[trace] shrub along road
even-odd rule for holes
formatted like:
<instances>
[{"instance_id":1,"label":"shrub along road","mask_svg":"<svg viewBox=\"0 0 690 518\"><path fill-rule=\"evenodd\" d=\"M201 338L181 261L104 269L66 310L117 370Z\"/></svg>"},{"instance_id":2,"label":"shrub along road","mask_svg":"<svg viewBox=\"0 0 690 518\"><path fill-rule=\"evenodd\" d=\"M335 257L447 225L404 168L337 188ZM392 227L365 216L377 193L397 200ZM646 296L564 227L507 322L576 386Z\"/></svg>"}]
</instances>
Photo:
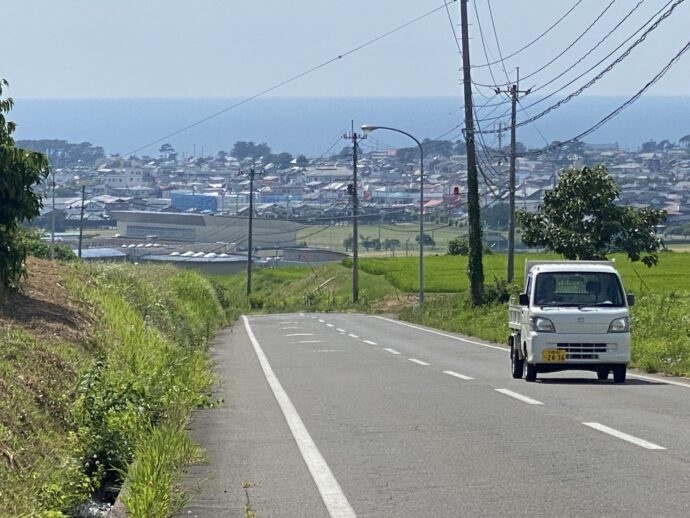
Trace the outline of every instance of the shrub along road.
<instances>
[{"instance_id":1,"label":"shrub along road","mask_svg":"<svg viewBox=\"0 0 690 518\"><path fill-rule=\"evenodd\" d=\"M593 373L570 372L541 375L538 384L510 379L508 353L504 347L375 316L309 313L249 317L219 336L213 348L225 403L218 409L197 414L193 434L207 450L210 462L189 472L186 485L200 490L181 515L213 516L250 510L260 516L560 516L688 516L690 496L686 483L690 446L690 384L681 379L630 378L625 385L597 381Z\"/></svg>"}]
</instances>

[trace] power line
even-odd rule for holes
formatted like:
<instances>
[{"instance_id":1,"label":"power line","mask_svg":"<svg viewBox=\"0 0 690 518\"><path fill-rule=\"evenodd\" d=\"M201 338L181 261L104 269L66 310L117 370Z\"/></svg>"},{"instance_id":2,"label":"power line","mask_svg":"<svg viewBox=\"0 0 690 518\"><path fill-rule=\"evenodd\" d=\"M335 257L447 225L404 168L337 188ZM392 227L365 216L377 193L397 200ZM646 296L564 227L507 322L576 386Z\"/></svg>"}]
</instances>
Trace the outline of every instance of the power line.
<instances>
[{"instance_id":1,"label":"power line","mask_svg":"<svg viewBox=\"0 0 690 518\"><path fill-rule=\"evenodd\" d=\"M575 91L548 108L536 115L520 122L516 124L516 127L520 127L530 123L546 115L552 111L558 108L580 94L585 90L591 87L609 72L617 65L629 56L632 51L640 44L645 41L648 35L653 31L665 20L670 16L678 5L682 4L686 0L676 0L670 8L666 11L631 45L617 58L598 74L584 85L579 88ZM483 133L494 133L498 130L487 130ZM538 101L529 106L531 107L542 101ZM613 54L620 46L612 52Z\"/></svg>"},{"instance_id":2,"label":"power line","mask_svg":"<svg viewBox=\"0 0 690 518\"><path fill-rule=\"evenodd\" d=\"M617 0L611 0L609 4L603 9L584 31L580 32L576 39L557 55L538 69L526 75L522 79L524 80L534 76L548 67L556 61L576 45L598 22L613 5ZM630 13L634 12L645 0L640 0ZM511 82L507 76L507 82L498 86L510 86ZM490 13L491 13L491 7L490 0L487 1ZM482 86L490 87L492 85L486 85L479 83ZM492 13L491 16L492 24L494 24ZM498 41L497 35L496 37L497 43ZM572 70L572 66L568 68ZM495 31L495 24L494 26L494 33Z\"/></svg>"},{"instance_id":3,"label":"power line","mask_svg":"<svg viewBox=\"0 0 690 518\"><path fill-rule=\"evenodd\" d=\"M668 63L648 82L634 95L590 128L567 140L539 150L527 152L526 155L537 156L558 148L569 143L576 141L594 132L636 101L652 86L664 76L670 69L690 47L690 42L689 40Z\"/></svg>"},{"instance_id":4,"label":"power line","mask_svg":"<svg viewBox=\"0 0 690 518\"><path fill-rule=\"evenodd\" d=\"M570 9L548 28L533 40L516 51L499 60L478 65L472 65L472 68L482 68L489 67L498 63L505 59L509 59L519 54L540 40L558 25L582 3L582 0L578 0Z\"/></svg>"}]
</instances>

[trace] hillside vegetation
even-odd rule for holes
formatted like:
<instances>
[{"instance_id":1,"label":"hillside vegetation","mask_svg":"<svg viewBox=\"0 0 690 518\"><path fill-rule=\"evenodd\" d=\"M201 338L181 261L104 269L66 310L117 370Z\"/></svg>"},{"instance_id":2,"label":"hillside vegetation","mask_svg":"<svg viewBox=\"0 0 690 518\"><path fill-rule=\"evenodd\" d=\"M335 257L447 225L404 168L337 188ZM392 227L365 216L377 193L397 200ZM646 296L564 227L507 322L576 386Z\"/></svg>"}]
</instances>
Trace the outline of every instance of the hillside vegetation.
<instances>
[{"instance_id":1,"label":"hillside vegetation","mask_svg":"<svg viewBox=\"0 0 690 518\"><path fill-rule=\"evenodd\" d=\"M516 255L515 270L516 286L511 288L504 283L507 259L505 255L490 255L483 257L486 292L491 302L479 307L472 307L468 297L467 258L460 256L429 256L425 258L425 305L420 309L416 303L418 284L418 263L416 257L360 258L360 304L352 305L352 273L350 260L345 260L343 265L330 265L314 269L265 269L255 271L250 305L246 302L244 278L242 274L219 278L218 282L225 287L234 312L251 311L275 312L308 310L317 311L362 311L391 313L403 319L504 344L508 335L506 295L511 291L517 291L521 286L526 259L560 259L555 254ZM690 275L690 253L661 253L658 266L649 268L639 263L632 263L623 255L613 255L628 291L637 294L637 303L632 309L633 366L649 371L685 376L690 375Z\"/></svg>"},{"instance_id":2,"label":"hillside vegetation","mask_svg":"<svg viewBox=\"0 0 690 518\"><path fill-rule=\"evenodd\" d=\"M96 490L105 499L109 489L127 476L127 489L122 499L133 517L169 517L185 499L174 490L181 468L200 455L183 430L193 409L207 404L212 380L205 347L226 316L209 281L197 274L172 268L67 264L31 259L28 264L29 277L22 293L0 293L0 395L0 517L56 517L69 515Z\"/></svg>"}]
</instances>

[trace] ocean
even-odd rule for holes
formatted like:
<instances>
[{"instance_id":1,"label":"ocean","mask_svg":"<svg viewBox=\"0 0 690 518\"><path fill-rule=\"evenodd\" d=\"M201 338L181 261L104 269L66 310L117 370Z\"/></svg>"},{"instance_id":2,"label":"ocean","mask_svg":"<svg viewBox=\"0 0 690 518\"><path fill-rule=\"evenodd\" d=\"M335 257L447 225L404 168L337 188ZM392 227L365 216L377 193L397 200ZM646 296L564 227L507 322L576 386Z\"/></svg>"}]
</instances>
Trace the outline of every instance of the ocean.
<instances>
[{"instance_id":1,"label":"ocean","mask_svg":"<svg viewBox=\"0 0 690 518\"><path fill-rule=\"evenodd\" d=\"M337 152L349 143L341 137L351 131L352 120L356 131L362 123L395 127L407 131L419 139L459 139L464 116L461 97L383 98L289 98L267 97L253 100L229 109L243 100L230 98L92 99L15 99L15 107L8 117L19 125L14 139L59 139L77 143L88 142L102 147L109 153L157 156L161 143L170 143L181 156L215 155L220 150L229 151L235 141L266 142L274 153L282 152L317 157L327 152ZM690 133L690 97L650 97L643 97L594 133L583 139L586 143L616 143L624 149L637 150L643 142L651 140L673 142ZM517 140L532 148L557 140L566 140L589 128L625 101L626 97L596 97L582 95L536 121L518 129ZM370 150L414 145L408 138L392 132L378 131L363 142L363 149ZM553 99L541 100L535 97L523 99L521 107L540 101L517 116L519 120L539 113L553 103ZM508 105L491 113L489 108L479 111L479 118L494 118L504 112ZM481 122L483 129L497 128L498 120ZM486 135L486 145L497 145L496 135ZM224 110L222 114L192 127L195 123ZM503 146L510 142L507 132L503 138ZM480 106L488 101L479 98L474 101ZM503 125L510 124L506 115Z\"/></svg>"}]
</instances>

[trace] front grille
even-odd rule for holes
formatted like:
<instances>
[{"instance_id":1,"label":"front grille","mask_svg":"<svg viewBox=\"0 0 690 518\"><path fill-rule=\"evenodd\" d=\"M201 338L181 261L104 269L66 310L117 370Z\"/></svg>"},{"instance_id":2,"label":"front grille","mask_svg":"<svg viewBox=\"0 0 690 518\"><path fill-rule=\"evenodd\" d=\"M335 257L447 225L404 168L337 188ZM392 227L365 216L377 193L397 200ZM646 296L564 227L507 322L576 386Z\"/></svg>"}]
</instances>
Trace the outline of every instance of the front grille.
<instances>
[{"instance_id":1,"label":"front grille","mask_svg":"<svg viewBox=\"0 0 690 518\"><path fill-rule=\"evenodd\" d=\"M594 360L599 359L598 353L607 353L607 343L558 343L557 346L559 350L566 350L566 359L577 360Z\"/></svg>"}]
</instances>

